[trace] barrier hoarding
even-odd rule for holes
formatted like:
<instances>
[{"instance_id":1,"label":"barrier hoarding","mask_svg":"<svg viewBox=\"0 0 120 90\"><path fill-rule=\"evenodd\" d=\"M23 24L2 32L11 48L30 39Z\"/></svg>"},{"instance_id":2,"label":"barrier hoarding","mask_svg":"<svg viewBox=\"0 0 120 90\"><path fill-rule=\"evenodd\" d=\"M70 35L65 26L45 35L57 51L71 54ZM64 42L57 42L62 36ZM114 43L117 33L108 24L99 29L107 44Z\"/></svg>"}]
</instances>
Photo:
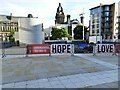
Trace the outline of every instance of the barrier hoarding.
<instances>
[{"instance_id":1,"label":"barrier hoarding","mask_svg":"<svg viewBox=\"0 0 120 90\"><path fill-rule=\"evenodd\" d=\"M93 50L96 50L96 53L113 53L115 48L114 45L115 44L96 44L95 48L97 48Z\"/></svg>"},{"instance_id":2,"label":"barrier hoarding","mask_svg":"<svg viewBox=\"0 0 120 90\"><path fill-rule=\"evenodd\" d=\"M120 44L116 44L115 47L115 53L116 53L120 54Z\"/></svg>"},{"instance_id":3,"label":"barrier hoarding","mask_svg":"<svg viewBox=\"0 0 120 90\"><path fill-rule=\"evenodd\" d=\"M83 49L87 47L89 45L87 44L81 44L79 45L80 49Z\"/></svg>"},{"instance_id":4,"label":"barrier hoarding","mask_svg":"<svg viewBox=\"0 0 120 90\"><path fill-rule=\"evenodd\" d=\"M27 52L25 53L30 54L50 54L50 48L49 44L31 44L27 45Z\"/></svg>"},{"instance_id":5,"label":"barrier hoarding","mask_svg":"<svg viewBox=\"0 0 120 90\"><path fill-rule=\"evenodd\" d=\"M73 54L74 52L74 45L72 44L51 44L51 54Z\"/></svg>"}]
</instances>

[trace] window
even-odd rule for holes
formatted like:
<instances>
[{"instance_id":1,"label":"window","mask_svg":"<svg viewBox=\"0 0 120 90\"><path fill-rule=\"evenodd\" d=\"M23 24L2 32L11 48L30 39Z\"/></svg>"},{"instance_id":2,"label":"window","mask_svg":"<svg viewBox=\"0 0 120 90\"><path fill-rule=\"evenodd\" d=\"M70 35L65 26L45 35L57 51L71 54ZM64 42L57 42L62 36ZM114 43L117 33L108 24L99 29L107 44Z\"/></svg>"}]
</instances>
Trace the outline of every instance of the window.
<instances>
[{"instance_id":1,"label":"window","mask_svg":"<svg viewBox=\"0 0 120 90\"><path fill-rule=\"evenodd\" d=\"M97 33L99 33L99 29L97 29Z\"/></svg>"},{"instance_id":2,"label":"window","mask_svg":"<svg viewBox=\"0 0 120 90\"><path fill-rule=\"evenodd\" d=\"M99 24L97 24L97 28L99 28Z\"/></svg>"},{"instance_id":3,"label":"window","mask_svg":"<svg viewBox=\"0 0 120 90\"><path fill-rule=\"evenodd\" d=\"M92 29L92 33L95 33L94 29L93 31Z\"/></svg>"},{"instance_id":4,"label":"window","mask_svg":"<svg viewBox=\"0 0 120 90\"><path fill-rule=\"evenodd\" d=\"M1 26L1 30L2 32L2 28Z\"/></svg>"},{"instance_id":5,"label":"window","mask_svg":"<svg viewBox=\"0 0 120 90\"><path fill-rule=\"evenodd\" d=\"M92 18L94 20L95 15L93 13Z\"/></svg>"},{"instance_id":6,"label":"window","mask_svg":"<svg viewBox=\"0 0 120 90\"><path fill-rule=\"evenodd\" d=\"M93 20L92 23L95 23L95 20Z\"/></svg>"},{"instance_id":7,"label":"window","mask_svg":"<svg viewBox=\"0 0 120 90\"><path fill-rule=\"evenodd\" d=\"M105 23L105 28L108 28L109 27L109 23Z\"/></svg>"},{"instance_id":8,"label":"window","mask_svg":"<svg viewBox=\"0 0 120 90\"><path fill-rule=\"evenodd\" d=\"M10 27L8 27L8 32L10 29Z\"/></svg>"},{"instance_id":9,"label":"window","mask_svg":"<svg viewBox=\"0 0 120 90\"><path fill-rule=\"evenodd\" d=\"M95 25L92 25L92 28L95 28Z\"/></svg>"},{"instance_id":10,"label":"window","mask_svg":"<svg viewBox=\"0 0 120 90\"><path fill-rule=\"evenodd\" d=\"M4 26L2 32L3 30L4 32L5 28Z\"/></svg>"},{"instance_id":11,"label":"window","mask_svg":"<svg viewBox=\"0 0 120 90\"><path fill-rule=\"evenodd\" d=\"M14 28L15 30L16 32L16 27Z\"/></svg>"},{"instance_id":12,"label":"window","mask_svg":"<svg viewBox=\"0 0 120 90\"><path fill-rule=\"evenodd\" d=\"M105 17L105 21L109 21L109 17Z\"/></svg>"},{"instance_id":13,"label":"window","mask_svg":"<svg viewBox=\"0 0 120 90\"><path fill-rule=\"evenodd\" d=\"M99 19L97 19L97 23L99 23Z\"/></svg>"},{"instance_id":14,"label":"window","mask_svg":"<svg viewBox=\"0 0 120 90\"><path fill-rule=\"evenodd\" d=\"M110 16L110 12L105 12L105 14L104 12L105 16Z\"/></svg>"},{"instance_id":15,"label":"window","mask_svg":"<svg viewBox=\"0 0 120 90\"><path fill-rule=\"evenodd\" d=\"M105 11L109 11L110 10L109 6L105 6Z\"/></svg>"}]
</instances>

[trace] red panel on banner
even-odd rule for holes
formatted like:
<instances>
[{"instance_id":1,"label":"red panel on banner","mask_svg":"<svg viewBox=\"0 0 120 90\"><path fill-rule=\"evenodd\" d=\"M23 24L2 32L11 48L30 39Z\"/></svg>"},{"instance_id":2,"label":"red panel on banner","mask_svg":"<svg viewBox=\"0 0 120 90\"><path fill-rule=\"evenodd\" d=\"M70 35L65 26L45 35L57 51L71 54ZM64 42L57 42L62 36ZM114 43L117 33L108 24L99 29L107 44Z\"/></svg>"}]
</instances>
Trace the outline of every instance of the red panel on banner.
<instances>
[{"instance_id":1,"label":"red panel on banner","mask_svg":"<svg viewBox=\"0 0 120 90\"><path fill-rule=\"evenodd\" d=\"M115 53L120 53L120 44L116 44L115 47Z\"/></svg>"},{"instance_id":2,"label":"red panel on banner","mask_svg":"<svg viewBox=\"0 0 120 90\"><path fill-rule=\"evenodd\" d=\"M27 54L50 54L50 48L49 44L31 44L27 45Z\"/></svg>"}]
</instances>

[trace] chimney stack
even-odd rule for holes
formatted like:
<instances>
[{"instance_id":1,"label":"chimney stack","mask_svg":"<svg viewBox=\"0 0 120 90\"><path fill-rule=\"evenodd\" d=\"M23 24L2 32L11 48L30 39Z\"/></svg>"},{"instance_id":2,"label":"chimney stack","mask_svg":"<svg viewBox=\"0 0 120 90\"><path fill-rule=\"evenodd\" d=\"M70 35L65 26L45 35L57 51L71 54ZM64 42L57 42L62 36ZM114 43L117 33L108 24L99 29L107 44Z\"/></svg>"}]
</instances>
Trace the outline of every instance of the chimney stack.
<instances>
[{"instance_id":1,"label":"chimney stack","mask_svg":"<svg viewBox=\"0 0 120 90\"><path fill-rule=\"evenodd\" d=\"M67 23L70 24L70 15L67 15Z\"/></svg>"},{"instance_id":2,"label":"chimney stack","mask_svg":"<svg viewBox=\"0 0 120 90\"><path fill-rule=\"evenodd\" d=\"M83 18L85 17L81 16L80 19L80 21L83 25Z\"/></svg>"}]
</instances>

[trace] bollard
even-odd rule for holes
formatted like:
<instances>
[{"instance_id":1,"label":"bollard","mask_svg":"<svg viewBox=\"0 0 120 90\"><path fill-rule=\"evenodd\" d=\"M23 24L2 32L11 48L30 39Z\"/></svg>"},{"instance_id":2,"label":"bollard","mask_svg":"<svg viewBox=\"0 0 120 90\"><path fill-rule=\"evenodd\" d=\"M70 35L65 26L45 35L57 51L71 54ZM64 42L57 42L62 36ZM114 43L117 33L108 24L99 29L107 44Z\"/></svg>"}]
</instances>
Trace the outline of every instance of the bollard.
<instances>
[{"instance_id":1,"label":"bollard","mask_svg":"<svg viewBox=\"0 0 120 90\"><path fill-rule=\"evenodd\" d=\"M50 50L49 51L49 56L51 56L51 45L49 45Z\"/></svg>"},{"instance_id":2,"label":"bollard","mask_svg":"<svg viewBox=\"0 0 120 90\"><path fill-rule=\"evenodd\" d=\"M93 56L96 56L96 52L95 54L96 48L96 44L94 44L93 47Z\"/></svg>"},{"instance_id":3,"label":"bollard","mask_svg":"<svg viewBox=\"0 0 120 90\"><path fill-rule=\"evenodd\" d=\"M6 57L5 52L5 42L3 42L2 49L2 58Z\"/></svg>"},{"instance_id":4,"label":"bollard","mask_svg":"<svg viewBox=\"0 0 120 90\"><path fill-rule=\"evenodd\" d=\"M72 56L74 56L74 46L73 44L71 49L72 49L71 57Z\"/></svg>"}]
</instances>

